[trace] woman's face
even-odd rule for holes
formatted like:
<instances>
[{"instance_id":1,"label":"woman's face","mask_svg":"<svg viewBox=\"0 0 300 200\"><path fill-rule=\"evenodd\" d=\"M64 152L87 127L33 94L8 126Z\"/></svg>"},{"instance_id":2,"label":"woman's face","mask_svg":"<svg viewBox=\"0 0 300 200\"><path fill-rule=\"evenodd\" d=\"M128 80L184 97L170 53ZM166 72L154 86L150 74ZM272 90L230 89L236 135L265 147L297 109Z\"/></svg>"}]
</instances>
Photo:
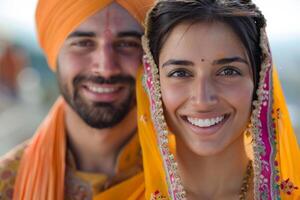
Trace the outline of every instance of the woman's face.
<instances>
[{"instance_id":1,"label":"woman's face","mask_svg":"<svg viewBox=\"0 0 300 200\"><path fill-rule=\"evenodd\" d=\"M254 86L250 63L245 49L238 37L229 26L221 22L214 22L210 23L196 23L192 25L189 23L178 24L171 32L161 50L159 57L159 68L162 97L168 125L172 132L176 134L177 139L195 153L203 156L216 154L223 151L230 145L235 143L240 138L248 123L251 110L251 103Z\"/></svg>"}]
</instances>

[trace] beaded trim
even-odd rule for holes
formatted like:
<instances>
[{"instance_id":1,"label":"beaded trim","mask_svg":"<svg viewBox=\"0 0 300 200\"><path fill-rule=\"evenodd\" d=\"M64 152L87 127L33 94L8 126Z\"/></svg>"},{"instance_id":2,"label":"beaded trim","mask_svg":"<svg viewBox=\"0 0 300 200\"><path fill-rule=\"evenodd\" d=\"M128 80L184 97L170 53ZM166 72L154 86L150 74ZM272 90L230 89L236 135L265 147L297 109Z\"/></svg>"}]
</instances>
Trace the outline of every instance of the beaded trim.
<instances>
[{"instance_id":1,"label":"beaded trim","mask_svg":"<svg viewBox=\"0 0 300 200\"><path fill-rule=\"evenodd\" d=\"M167 124L163 112L160 85L158 70L158 68L155 63L149 49L149 41L146 37L142 37L142 41L145 53L143 61L145 71L144 78L144 82L146 85L146 89L150 98L151 112L152 119L155 127L158 134L158 143L164 166L165 171L168 177L166 177L169 189L168 189L170 197L175 200L185 200L186 196L179 175L177 167L178 166L173 154L170 151L168 145L168 133L169 135Z\"/></svg>"}]
</instances>

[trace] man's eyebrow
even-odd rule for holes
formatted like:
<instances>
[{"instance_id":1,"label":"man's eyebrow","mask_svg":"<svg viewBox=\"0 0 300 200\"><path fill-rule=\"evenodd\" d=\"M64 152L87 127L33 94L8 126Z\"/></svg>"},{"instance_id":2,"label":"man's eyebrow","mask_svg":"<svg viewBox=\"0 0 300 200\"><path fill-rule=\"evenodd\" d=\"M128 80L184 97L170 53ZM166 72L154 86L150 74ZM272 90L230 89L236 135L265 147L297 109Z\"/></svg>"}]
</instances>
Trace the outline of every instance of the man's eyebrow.
<instances>
[{"instance_id":1,"label":"man's eyebrow","mask_svg":"<svg viewBox=\"0 0 300 200\"><path fill-rule=\"evenodd\" d=\"M234 56L236 57L231 57L219 59L214 61L213 64L215 65L219 65L226 64L234 62L239 62L247 64L249 64L248 61L238 56Z\"/></svg>"},{"instance_id":2,"label":"man's eyebrow","mask_svg":"<svg viewBox=\"0 0 300 200\"><path fill-rule=\"evenodd\" d=\"M75 31L71 33L68 37L68 38L79 37L96 37L96 33L95 32L83 31ZM139 39L141 39L141 38L143 34L143 33L136 31L124 31L117 33L117 37L135 37Z\"/></svg>"},{"instance_id":3,"label":"man's eyebrow","mask_svg":"<svg viewBox=\"0 0 300 200\"><path fill-rule=\"evenodd\" d=\"M124 31L117 33L117 37L135 37L139 39L141 39L141 38L143 34L143 33L136 31Z\"/></svg>"},{"instance_id":4,"label":"man's eyebrow","mask_svg":"<svg viewBox=\"0 0 300 200\"><path fill-rule=\"evenodd\" d=\"M96 37L96 33L94 32L77 31L75 31L71 33L68 37L68 38L79 37Z\"/></svg>"},{"instance_id":5,"label":"man's eyebrow","mask_svg":"<svg viewBox=\"0 0 300 200\"><path fill-rule=\"evenodd\" d=\"M173 65L186 66L193 66L194 64L193 62L186 60L179 60L171 59L169 60L162 65L162 67L165 67L169 65Z\"/></svg>"}]
</instances>

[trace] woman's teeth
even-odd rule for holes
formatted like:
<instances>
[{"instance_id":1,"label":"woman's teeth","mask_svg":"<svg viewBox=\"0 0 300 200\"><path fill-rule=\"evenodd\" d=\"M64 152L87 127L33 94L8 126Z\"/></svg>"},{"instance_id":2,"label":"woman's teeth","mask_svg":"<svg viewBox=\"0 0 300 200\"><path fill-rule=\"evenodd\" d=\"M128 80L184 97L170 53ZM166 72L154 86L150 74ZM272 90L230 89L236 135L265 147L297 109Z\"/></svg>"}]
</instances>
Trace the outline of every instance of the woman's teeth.
<instances>
[{"instance_id":1,"label":"woman's teeth","mask_svg":"<svg viewBox=\"0 0 300 200\"><path fill-rule=\"evenodd\" d=\"M203 119L191 117L187 117L188 122L189 122L194 125L202 128L205 128L213 126L221 122L225 117L224 115L219 117L208 119Z\"/></svg>"}]
</instances>

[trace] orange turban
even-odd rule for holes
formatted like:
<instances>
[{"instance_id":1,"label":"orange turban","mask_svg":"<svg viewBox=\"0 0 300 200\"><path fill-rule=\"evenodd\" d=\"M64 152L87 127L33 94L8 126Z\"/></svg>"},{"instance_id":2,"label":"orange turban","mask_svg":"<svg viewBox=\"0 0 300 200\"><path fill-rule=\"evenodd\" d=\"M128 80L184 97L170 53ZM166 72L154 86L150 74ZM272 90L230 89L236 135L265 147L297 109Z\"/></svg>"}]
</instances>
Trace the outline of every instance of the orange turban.
<instances>
[{"instance_id":1,"label":"orange turban","mask_svg":"<svg viewBox=\"0 0 300 200\"><path fill-rule=\"evenodd\" d=\"M142 25L147 11L153 3L153 0L39 0L36 11L36 16L37 32L40 45L47 57L48 63L54 72L56 68L56 62L58 53L64 41L70 33L86 19L113 2L117 2L123 7Z\"/></svg>"}]
</instances>

